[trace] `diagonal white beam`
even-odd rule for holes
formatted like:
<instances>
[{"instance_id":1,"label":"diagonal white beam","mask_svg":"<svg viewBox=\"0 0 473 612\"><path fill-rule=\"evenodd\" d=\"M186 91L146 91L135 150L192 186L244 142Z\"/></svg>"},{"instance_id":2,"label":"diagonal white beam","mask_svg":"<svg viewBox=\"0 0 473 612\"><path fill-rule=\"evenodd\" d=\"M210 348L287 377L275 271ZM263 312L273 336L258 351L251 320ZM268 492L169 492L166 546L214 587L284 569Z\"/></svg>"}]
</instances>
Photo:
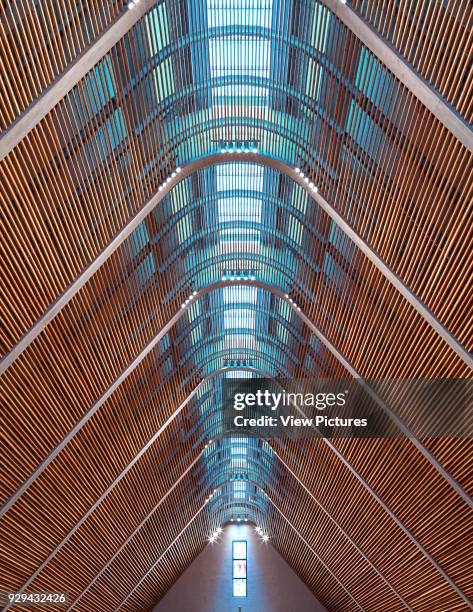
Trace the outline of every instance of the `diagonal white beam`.
<instances>
[{"instance_id":1,"label":"diagonal white beam","mask_svg":"<svg viewBox=\"0 0 473 612\"><path fill-rule=\"evenodd\" d=\"M119 612L119 611L147 578L156 568L164 556L177 541L189 526L202 511L207 504L203 504L192 518L173 541L152 565L116 608L114 612ZM357 605L358 609L364 612L364 608L361 606L350 592L324 562L291 522L287 519L285 515L277 506L269 496L264 492L265 496L290 527L302 540L306 546L310 549L312 553L339 585L347 594L353 602ZM217 491L227 483L223 483L216 488ZM264 491L257 483L253 483L261 490Z\"/></svg>"},{"instance_id":2,"label":"diagonal white beam","mask_svg":"<svg viewBox=\"0 0 473 612\"><path fill-rule=\"evenodd\" d=\"M470 354L411 289L401 279L375 252L319 193L309 188L308 183L294 168L281 160L261 153L233 153L225 151L219 154L213 154L199 158L186 165L167 180L141 209L94 260L44 313L16 345L0 362L0 375L11 365L80 290L93 275L174 187L182 180L199 170L217 163L233 161L253 163L259 163L283 173L297 183L306 191L363 253L370 261L422 317L471 369L473 369L473 359Z\"/></svg>"},{"instance_id":3,"label":"diagonal white beam","mask_svg":"<svg viewBox=\"0 0 473 612\"><path fill-rule=\"evenodd\" d=\"M403 85L409 89L424 106L463 144L469 151L473 153L473 131L463 119L439 93L385 40L361 17L350 7L340 0L323 0L324 4L359 38L397 78Z\"/></svg>"},{"instance_id":4,"label":"diagonal white beam","mask_svg":"<svg viewBox=\"0 0 473 612\"><path fill-rule=\"evenodd\" d=\"M81 527L119 483L161 435L205 384L212 379L227 371L241 370L241 367L225 367L211 373L197 385L178 407L174 411L143 447L134 455L132 459L94 503L84 514L49 555L37 568L17 592L23 593L67 543L73 536L77 530ZM154 512L175 487L185 474L184 473L159 502L152 512ZM208 445L200 452L186 472L193 466L204 453ZM261 371L251 367L246 367L245 370L261 374ZM8 604L4 611L8 610L13 604ZM218 438L214 438L211 443L213 443Z\"/></svg>"},{"instance_id":5,"label":"diagonal white beam","mask_svg":"<svg viewBox=\"0 0 473 612\"><path fill-rule=\"evenodd\" d=\"M297 535L311 552L319 562L338 584L342 589L362 612L365 610L361 605L350 592L330 569L304 537L293 524L285 515L271 498L268 494L265 494L266 497L278 513L279 513L289 526Z\"/></svg>"},{"instance_id":6,"label":"diagonal white beam","mask_svg":"<svg viewBox=\"0 0 473 612\"><path fill-rule=\"evenodd\" d=\"M196 464L203 455L205 451L204 449L192 462L179 478L174 483L172 486L158 502L143 520L120 546L85 588L72 603L67 610L67 612L73 609L90 590L110 566L113 562L133 539L145 524L159 508L179 484Z\"/></svg>"},{"instance_id":7,"label":"diagonal white beam","mask_svg":"<svg viewBox=\"0 0 473 612\"><path fill-rule=\"evenodd\" d=\"M67 612L71 611L87 593L107 570L113 562L165 500L205 453L205 448L201 452L143 520L120 546L117 550L94 577L92 581L87 585L67 610ZM400 594L397 590L371 561L330 513L309 490L291 469L277 452L273 449L274 454L280 462L291 474L322 511L357 551L370 566L380 578L392 591L409 611L412 612L412 609L408 603ZM254 371L257 375L268 378L268 374L260 370L256 370L252 368L244 367L242 368L223 368L216 372L216 375L229 370L237 370ZM186 404L192 396L192 394L185 401ZM259 486L257 482L253 484Z\"/></svg>"},{"instance_id":8,"label":"diagonal white beam","mask_svg":"<svg viewBox=\"0 0 473 612\"><path fill-rule=\"evenodd\" d=\"M153 570L158 566L160 562L163 558L176 543L187 529L201 513L208 504L204 503L188 522L185 526L174 539L167 547L164 551L146 572L133 588L122 601L119 605L115 610L115 612L118 612L128 600L136 591L146 579Z\"/></svg>"},{"instance_id":9,"label":"diagonal white beam","mask_svg":"<svg viewBox=\"0 0 473 612\"><path fill-rule=\"evenodd\" d=\"M246 366L242 367L225 367L213 372L203 379L174 412L167 421L152 438L132 460L80 520L70 531L61 542L48 556L24 584L18 592L23 593L26 589L39 575L48 564L74 534L78 528L82 525L137 461L149 448L166 427L183 409L207 381L227 371L243 370L252 372L265 378L271 378L271 375L261 370L251 367ZM328 438L322 438L323 442L332 450L337 457L351 472L409 539L466 603L471 604L468 598L452 579L396 515L378 495L365 479L356 471L345 457L333 444ZM306 491L305 485L297 477L273 448L277 457L295 477ZM296 407L305 419L305 414L300 408ZM94 580L83 593L87 591L95 580ZM334 519L329 515L333 522L338 526ZM205 450L197 456L196 461ZM10 603L4 610L8 610ZM103 568L100 574L107 569ZM258 487L258 483L253 483Z\"/></svg>"},{"instance_id":10,"label":"diagonal white beam","mask_svg":"<svg viewBox=\"0 0 473 612\"><path fill-rule=\"evenodd\" d=\"M47 88L2 134L0 138L0 162L77 84L123 37L150 8L155 4L158 0L140 0L138 4L134 5L132 10L125 7L124 12L113 21L110 26L61 73Z\"/></svg>"},{"instance_id":11,"label":"diagonal white beam","mask_svg":"<svg viewBox=\"0 0 473 612\"><path fill-rule=\"evenodd\" d=\"M0 510L0 518L8 511L74 437L154 348L196 300L210 292L222 287L245 285L256 286L273 294L282 299L286 299L283 290L260 280L234 279L236 280L217 281L198 290L192 300L182 306L133 361L108 388L104 393L67 434L58 446L54 448L46 458L5 503ZM431 452L416 436L398 415L377 394L363 379L357 371L310 319L293 303L288 303L295 313L310 330L354 378L358 379L365 390L406 437L410 439L413 444L424 457L458 495L473 509L473 500L458 481L449 473Z\"/></svg>"},{"instance_id":12,"label":"diagonal white beam","mask_svg":"<svg viewBox=\"0 0 473 612\"><path fill-rule=\"evenodd\" d=\"M410 612L414 612L414 611L409 604L402 596L399 592L368 557L360 548L352 538L318 499L306 486L303 482L287 464L281 456L273 449L273 453L281 463L299 484L305 492L344 536L372 569Z\"/></svg>"},{"instance_id":13,"label":"diagonal white beam","mask_svg":"<svg viewBox=\"0 0 473 612\"><path fill-rule=\"evenodd\" d=\"M355 549L364 560L394 594L409 612L414 612L410 605L401 595L397 590L373 563L332 515L310 491L291 469L278 453L274 449L272 445L272 451L274 455L278 460L287 470L299 484L303 490L321 510L335 527ZM247 482L261 489L261 483L246 477ZM264 378L272 378L267 374L260 372L259 374ZM272 489L269 483L268 488ZM277 440L282 444L281 440Z\"/></svg>"},{"instance_id":14,"label":"diagonal white beam","mask_svg":"<svg viewBox=\"0 0 473 612\"><path fill-rule=\"evenodd\" d=\"M71 529L56 547L50 553L30 576L17 592L21 594L26 590L67 543L73 536L77 530L81 527L119 483L146 452L181 411L184 407L197 392L205 381L204 379L158 430L133 458L109 486ZM4 609L5 612L14 604L10 602ZM197 458L201 456L204 451L202 451Z\"/></svg>"},{"instance_id":15,"label":"diagonal white beam","mask_svg":"<svg viewBox=\"0 0 473 612\"><path fill-rule=\"evenodd\" d=\"M184 478L197 463L198 461L203 455L205 451L203 450L193 461L179 478L175 482L172 486L130 535L122 544L108 561L95 576L93 579L80 594L68 609L68 612L74 608L109 567L122 551L132 540L145 524L164 502Z\"/></svg>"},{"instance_id":16,"label":"diagonal white beam","mask_svg":"<svg viewBox=\"0 0 473 612\"><path fill-rule=\"evenodd\" d=\"M0 161L11 151L106 54L158 0L140 0L132 10L125 9L124 13L114 21L104 33L81 54L24 112L0 137ZM424 105L469 151L473 153L473 132L463 120L439 94L366 22L344 3L339 0L324 0L325 4L383 63Z\"/></svg>"}]
</instances>

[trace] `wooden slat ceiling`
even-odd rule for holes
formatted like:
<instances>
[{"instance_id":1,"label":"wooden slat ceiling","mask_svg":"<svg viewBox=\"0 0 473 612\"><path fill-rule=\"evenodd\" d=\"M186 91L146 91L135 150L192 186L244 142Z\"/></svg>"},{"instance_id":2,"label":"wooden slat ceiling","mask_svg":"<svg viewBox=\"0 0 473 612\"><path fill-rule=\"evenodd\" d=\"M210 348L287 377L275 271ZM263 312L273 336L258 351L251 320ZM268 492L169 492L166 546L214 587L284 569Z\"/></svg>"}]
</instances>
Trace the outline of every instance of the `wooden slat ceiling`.
<instances>
[{"instance_id":1,"label":"wooden slat ceiling","mask_svg":"<svg viewBox=\"0 0 473 612\"><path fill-rule=\"evenodd\" d=\"M376 2L368 0L348 0L348 4L360 13L384 37L399 51L402 55L471 125L473 116L473 102L470 94L473 76L471 70L473 39L473 31L472 24L473 16L471 4L460 2L446 2L412 1L397 3L391 0Z\"/></svg>"},{"instance_id":2,"label":"wooden slat ceiling","mask_svg":"<svg viewBox=\"0 0 473 612\"><path fill-rule=\"evenodd\" d=\"M217 382L228 368L272 376L352 378L330 347L334 347L362 378L470 378L472 370L302 188L278 170L260 163L225 162L200 169L178 183L1 375L0 558L0 591L68 591L70 599L60 610L150 610L207 543L208 536L236 510L229 438L222 437ZM203 1L158 3L0 163L1 355L5 357L176 169L215 151L251 148L301 168L321 194L414 293L467 351L471 351L471 247L472 155L320 1L272 2L273 22L264 36L254 34L255 22L232 25L230 9L211 35ZM251 468L240 475L250 494L242 503L249 519L264 526L273 544L329 610L448 612L472 609L473 511L466 498L473 491L470 438L422 439L432 463L411 440L322 439L315 437L294 443L250 441ZM0 6L1 128L6 129L123 11L123 2L29 3L16 0ZM395 3L352 2L373 27L469 122L471 118L471 75L467 72L472 7L464 1L409 3L400 11ZM248 36L271 48L269 68L249 54L248 74L222 73L224 91L208 87L218 54L225 53L224 42ZM467 494L461 497L435 467L437 461ZM291 296L311 326L273 288ZM235 323L224 323L235 306L246 314ZM189 295L206 287L213 289L186 305ZM182 317L163 334L166 324L182 309ZM266 2L254 2L264 20ZM222 288L222 276L237 280ZM413 415L399 411L408 426ZM232 63L221 54L220 68Z\"/></svg>"},{"instance_id":3,"label":"wooden slat ceiling","mask_svg":"<svg viewBox=\"0 0 473 612\"><path fill-rule=\"evenodd\" d=\"M119 16L126 4L123 0L109 0L102 2L95 0L74 3L67 0L58 0L53 3L49 2L30 3L19 0L13 0L0 5L0 54L3 77L0 83L0 97L2 104L0 111L0 130L6 129L64 70L78 56Z\"/></svg>"}]
</instances>

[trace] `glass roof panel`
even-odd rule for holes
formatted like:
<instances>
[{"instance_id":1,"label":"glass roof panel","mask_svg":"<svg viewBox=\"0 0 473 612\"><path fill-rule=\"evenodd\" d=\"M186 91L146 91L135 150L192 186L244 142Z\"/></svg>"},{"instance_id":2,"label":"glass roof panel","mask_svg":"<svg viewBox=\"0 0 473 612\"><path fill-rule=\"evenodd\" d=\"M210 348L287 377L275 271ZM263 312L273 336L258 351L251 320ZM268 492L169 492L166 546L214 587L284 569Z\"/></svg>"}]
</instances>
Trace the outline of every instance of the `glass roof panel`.
<instances>
[{"instance_id":1,"label":"glass roof panel","mask_svg":"<svg viewBox=\"0 0 473 612\"><path fill-rule=\"evenodd\" d=\"M207 0L207 6L208 24L210 28L234 25L244 25L252 27L258 26L264 28L271 28L273 0Z\"/></svg>"}]
</instances>

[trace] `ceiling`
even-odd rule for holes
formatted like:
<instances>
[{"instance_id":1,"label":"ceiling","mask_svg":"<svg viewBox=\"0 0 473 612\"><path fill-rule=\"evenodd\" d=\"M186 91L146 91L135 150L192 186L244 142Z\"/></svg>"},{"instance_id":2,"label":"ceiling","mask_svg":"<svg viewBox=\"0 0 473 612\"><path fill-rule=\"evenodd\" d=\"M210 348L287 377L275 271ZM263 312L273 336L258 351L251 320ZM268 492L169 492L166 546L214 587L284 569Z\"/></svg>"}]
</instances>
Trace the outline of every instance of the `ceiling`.
<instances>
[{"instance_id":1,"label":"ceiling","mask_svg":"<svg viewBox=\"0 0 473 612\"><path fill-rule=\"evenodd\" d=\"M472 148L471 7L468 3L312 0L167 0L31 3L16 0L0 8L0 53L4 74L0 84L1 327L0 528L0 591L68 591L70 601L58 609L83 611L150 610L205 546L220 524L240 518L263 526L273 544L329 611L471 610L473 597L471 438L401 436L395 439L322 438L316 435L294 441L222 436L222 378L471 379L471 256ZM401 407L392 419L404 435L413 425L413 415Z\"/></svg>"}]
</instances>

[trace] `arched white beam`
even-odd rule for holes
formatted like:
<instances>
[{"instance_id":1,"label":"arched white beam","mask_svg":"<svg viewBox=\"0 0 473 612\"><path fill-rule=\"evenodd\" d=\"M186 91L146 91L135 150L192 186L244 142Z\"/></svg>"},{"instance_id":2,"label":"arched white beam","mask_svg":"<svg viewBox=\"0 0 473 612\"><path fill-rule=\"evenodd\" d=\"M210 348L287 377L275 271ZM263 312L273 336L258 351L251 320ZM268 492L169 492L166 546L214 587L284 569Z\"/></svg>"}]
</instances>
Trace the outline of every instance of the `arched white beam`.
<instances>
[{"instance_id":1,"label":"arched white beam","mask_svg":"<svg viewBox=\"0 0 473 612\"><path fill-rule=\"evenodd\" d=\"M63 439L38 466L34 471L5 503L0 510L0 520L8 511L28 489L85 425L111 396L114 392L130 375L186 312L193 302L200 297L219 287L226 286L238 286L242 284L250 284L250 281L247 283L239 281L221 281L206 287L198 292L191 302L179 309L169 321L155 336L136 358L108 388L105 392L82 417L66 435ZM266 286L261 283L253 283L253 285ZM196 389L193 393L197 393Z\"/></svg>"},{"instance_id":2,"label":"arched white beam","mask_svg":"<svg viewBox=\"0 0 473 612\"><path fill-rule=\"evenodd\" d=\"M165 429L208 381L227 371L249 371L264 378L272 378L271 374L256 368L247 366L221 368L211 373L197 385L178 407L163 425L144 446L122 471L107 489L75 525L28 579L18 592L23 593L45 568L71 538L77 530L97 508L135 464L157 439ZM333 444L329 438L321 438L335 454L342 463L355 477L424 556L465 602L470 603L467 597L454 581L395 514L378 495L365 479L355 470L344 456ZM272 450L279 460L296 478L299 483L306 489L305 485L297 477L276 451ZM80 597L92 586L107 566L107 564L83 592ZM123 548L143 524L142 522L122 546ZM159 502L144 521L157 509L168 493ZM396 590L387 581L379 571L379 574L393 590L397 594ZM194 465L205 450L204 448L191 465ZM338 523L328 514L332 521L339 527ZM357 546L344 531L343 532L355 546ZM118 550L108 564L119 554ZM169 492L173 490L177 483L175 483ZM303 418L307 416L301 411ZM216 438L209 443L215 442ZM358 551L363 555L362 550ZM75 600L74 605L79 601ZM377 570L373 564L373 569Z\"/></svg>"},{"instance_id":3,"label":"arched white beam","mask_svg":"<svg viewBox=\"0 0 473 612\"><path fill-rule=\"evenodd\" d=\"M133 594L141 585L148 576L158 565L163 558L176 543L187 529L207 506L207 502L204 502L193 516L187 523L185 526L163 552L135 585L129 593L128 593L115 610L115 612L118 612Z\"/></svg>"},{"instance_id":4,"label":"arched white beam","mask_svg":"<svg viewBox=\"0 0 473 612\"><path fill-rule=\"evenodd\" d=\"M67 612L73 609L84 597L123 550L133 539L140 530L153 515L190 471L198 462L206 450L202 450L170 488L128 537L120 546L111 557L82 591L67 609Z\"/></svg>"},{"instance_id":5,"label":"arched white beam","mask_svg":"<svg viewBox=\"0 0 473 612\"><path fill-rule=\"evenodd\" d=\"M274 448L272 447L273 453L281 463L299 484L307 495L308 495L326 516L345 537L374 571L409 611L414 612L409 604L399 592L360 548L352 538L317 498L306 486L302 481L288 465Z\"/></svg>"},{"instance_id":6,"label":"arched white beam","mask_svg":"<svg viewBox=\"0 0 473 612\"><path fill-rule=\"evenodd\" d=\"M150 512L140 523L120 546L69 607L67 612L70 612L83 598L90 590L97 581L107 570L113 562L127 545L132 541L135 536L149 519L156 511L170 494L195 465L205 452L204 448L187 468L179 478L158 502ZM413 611L408 603L400 594L397 590L381 572L370 560L349 535L330 513L295 475L286 463L273 449L273 452L279 461L295 478L301 485L305 491L328 518L335 528L340 531L343 535L357 551L379 577L397 597L404 606L411 612ZM245 367L239 368L224 368L211 375L218 375L228 370L238 371L243 369L246 371L251 371L262 377L268 377L268 373L252 368ZM214 438L212 444L218 439ZM257 482L253 484L259 486ZM212 485L212 489L217 488Z\"/></svg>"},{"instance_id":7,"label":"arched white beam","mask_svg":"<svg viewBox=\"0 0 473 612\"><path fill-rule=\"evenodd\" d=\"M79 55L43 93L5 130L0 138L0 161L32 130L123 37L157 2L157 0L139 0L132 10L125 10L83 53ZM325 4L381 61L420 101L469 151L473 153L473 133L458 113L364 20L341 0L323 0Z\"/></svg>"},{"instance_id":8,"label":"arched white beam","mask_svg":"<svg viewBox=\"0 0 473 612\"><path fill-rule=\"evenodd\" d=\"M267 493L263 490L259 484L248 479L244 479L255 486L263 492L265 497L282 517L288 525L299 537L309 549L319 562L356 605L361 612L365 612L363 608L351 593L343 584L338 577L334 574L317 553L297 529L287 518ZM205 502L199 509L193 517L173 541L152 565L116 608L114 612L119 612L125 604L157 566L163 557L175 543L205 507ZM228 483L223 483L216 488L217 491L222 488Z\"/></svg>"},{"instance_id":9,"label":"arched white beam","mask_svg":"<svg viewBox=\"0 0 473 612\"><path fill-rule=\"evenodd\" d=\"M286 162L261 153L240 153L226 151L202 157L191 162L172 174L151 198L109 244L45 312L0 363L0 375L10 366L78 292L93 275L163 199L180 181L201 169L219 163L235 161L261 164L279 171L289 177L306 191L386 278L424 319L472 370L473 368L473 358L469 353L410 288L384 262L372 249L322 196L309 187L309 181Z\"/></svg>"},{"instance_id":10,"label":"arched white beam","mask_svg":"<svg viewBox=\"0 0 473 612\"><path fill-rule=\"evenodd\" d=\"M390 582L377 567L360 548L347 532L317 498L304 484L291 469L280 455L271 446L273 454L277 459L288 471L300 485L305 492L335 527L348 541L362 558L401 602L409 612L414 612L410 605L394 586ZM261 489L261 484L253 480L243 479L254 485ZM268 377L268 374L261 373L264 377ZM268 489L271 489L271 485L268 484ZM211 488L215 488L216 485L212 485Z\"/></svg>"},{"instance_id":11,"label":"arched white beam","mask_svg":"<svg viewBox=\"0 0 473 612\"><path fill-rule=\"evenodd\" d=\"M125 370L118 377L86 413L82 417L63 439L5 503L0 510L0 519L32 484L110 397L115 391L147 356L159 342L180 319L192 304L196 300L210 292L226 286L255 286L268 291L281 299L285 300L299 318L343 366L353 378L358 379L365 390L406 437L410 439L416 448L432 466L448 483L455 492L473 509L473 501L458 481L445 469L431 452L415 435L404 421L377 394L363 379L357 371L309 318L292 302L287 301L283 290L260 280L237 279L233 280L221 280L208 285L195 292L191 299L179 309Z\"/></svg>"},{"instance_id":12,"label":"arched white beam","mask_svg":"<svg viewBox=\"0 0 473 612\"><path fill-rule=\"evenodd\" d=\"M267 493L266 498L285 521L288 525L297 535L318 561L339 585L361 611L364 612L365 609L361 605L351 593L330 569L321 558L292 522L287 518L285 514L277 505Z\"/></svg>"}]
</instances>

